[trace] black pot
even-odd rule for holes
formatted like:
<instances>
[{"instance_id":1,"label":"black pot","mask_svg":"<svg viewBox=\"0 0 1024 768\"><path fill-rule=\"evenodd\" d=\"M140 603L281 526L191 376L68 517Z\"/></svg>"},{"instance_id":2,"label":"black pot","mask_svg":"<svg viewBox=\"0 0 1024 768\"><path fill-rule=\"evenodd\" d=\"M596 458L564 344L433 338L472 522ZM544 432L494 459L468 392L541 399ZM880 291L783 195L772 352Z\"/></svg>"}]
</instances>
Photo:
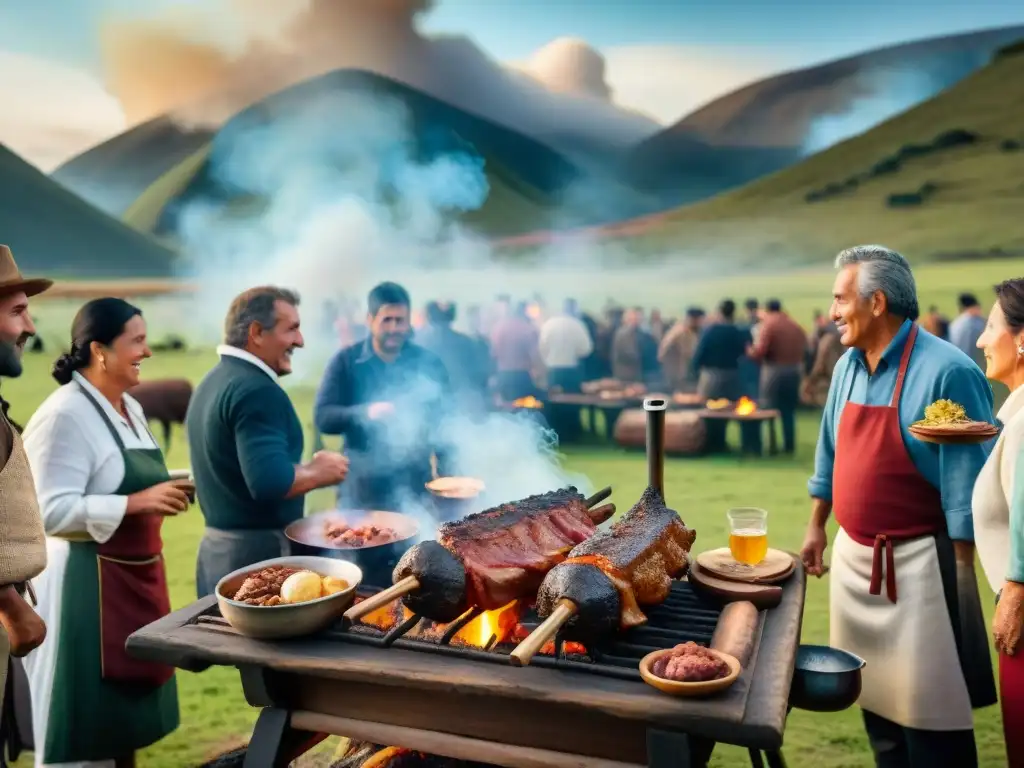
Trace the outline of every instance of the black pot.
<instances>
[{"instance_id":1,"label":"black pot","mask_svg":"<svg viewBox=\"0 0 1024 768\"><path fill-rule=\"evenodd\" d=\"M815 712L835 712L845 710L855 704L861 692L862 678L861 671L866 662L855 655L839 649L816 645L802 645L798 647L788 706Z\"/></svg>"}]
</instances>

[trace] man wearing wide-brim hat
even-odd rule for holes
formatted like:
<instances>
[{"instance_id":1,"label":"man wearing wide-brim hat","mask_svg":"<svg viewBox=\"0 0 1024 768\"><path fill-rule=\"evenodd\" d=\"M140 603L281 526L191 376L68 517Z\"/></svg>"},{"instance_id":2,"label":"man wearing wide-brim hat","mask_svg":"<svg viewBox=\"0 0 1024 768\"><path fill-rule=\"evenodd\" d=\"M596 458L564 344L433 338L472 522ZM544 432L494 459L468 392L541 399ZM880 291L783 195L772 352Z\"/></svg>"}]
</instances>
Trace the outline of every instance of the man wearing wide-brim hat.
<instances>
[{"instance_id":1,"label":"man wearing wide-brim hat","mask_svg":"<svg viewBox=\"0 0 1024 768\"><path fill-rule=\"evenodd\" d=\"M8 416L8 405L0 392L0 696L5 692L10 656L22 657L40 645L45 638L46 626L24 597L29 580L39 575L46 566L46 541L32 476L20 435L20 429ZM26 344L36 333L28 309L30 299L51 287L52 281L44 279L26 279L20 272L9 247L0 244L0 388L3 378L16 378L22 374L22 355Z\"/></svg>"}]
</instances>

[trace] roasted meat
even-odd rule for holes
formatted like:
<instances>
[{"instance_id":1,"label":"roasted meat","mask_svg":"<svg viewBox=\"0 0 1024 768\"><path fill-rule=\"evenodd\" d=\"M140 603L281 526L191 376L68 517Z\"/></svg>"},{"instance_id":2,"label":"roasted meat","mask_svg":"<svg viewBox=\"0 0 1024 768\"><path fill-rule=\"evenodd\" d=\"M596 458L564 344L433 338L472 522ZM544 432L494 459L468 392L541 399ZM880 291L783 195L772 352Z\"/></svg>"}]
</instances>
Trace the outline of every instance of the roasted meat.
<instances>
[{"instance_id":1,"label":"roasted meat","mask_svg":"<svg viewBox=\"0 0 1024 768\"><path fill-rule=\"evenodd\" d=\"M709 650L691 641L677 646L668 654L658 659L652 667L654 674L665 679L681 682L705 682L726 677L730 671L728 664Z\"/></svg>"},{"instance_id":2,"label":"roasted meat","mask_svg":"<svg viewBox=\"0 0 1024 768\"><path fill-rule=\"evenodd\" d=\"M296 569L277 566L272 566L249 575L235 594L233 600L251 605L268 606L276 605L281 602L280 594L283 583L291 575L299 571Z\"/></svg>"},{"instance_id":3,"label":"roasted meat","mask_svg":"<svg viewBox=\"0 0 1024 768\"><path fill-rule=\"evenodd\" d=\"M597 534L573 548L565 561L550 570L539 588L537 606L540 616L549 616L561 599L575 604L575 615L566 626L574 634L592 636L640 625L647 621L639 606L659 604L668 597L673 579L685 575L689 562L689 552L697 534L685 526L675 511L666 507L659 493L649 487L625 516L608 530Z\"/></svg>"},{"instance_id":4,"label":"roasted meat","mask_svg":"<svg viewBox=\"0 0 1024 768\"><path fill-rule=\"evenodd\" d=\"M341 521L328 521L324 527L324 535L331 543L354 548L360 548L376 546L396 541L400 538L398 533L393 528L369 525L352 527Z\"/></svg>"},{"instance_id":5,"label":"roasted meat","mask_svg":"<svg viewBox=\"0 0 1024 768\"><path fill-rule=\"evenodd\" d=\"M405 597L406 605L413 611L436 621L451 621L471 606L487 610L497 609L514 600L533 595L549 569L564 559L569 551L596 531L595 515L600 520L601 510L590 512L582 495L572 487L508 503L441 526L436 541L422 542L408 551L395 568L392 579L396 583L411 576L419 580L420 588Z\"/></svg>"}]
</instances>

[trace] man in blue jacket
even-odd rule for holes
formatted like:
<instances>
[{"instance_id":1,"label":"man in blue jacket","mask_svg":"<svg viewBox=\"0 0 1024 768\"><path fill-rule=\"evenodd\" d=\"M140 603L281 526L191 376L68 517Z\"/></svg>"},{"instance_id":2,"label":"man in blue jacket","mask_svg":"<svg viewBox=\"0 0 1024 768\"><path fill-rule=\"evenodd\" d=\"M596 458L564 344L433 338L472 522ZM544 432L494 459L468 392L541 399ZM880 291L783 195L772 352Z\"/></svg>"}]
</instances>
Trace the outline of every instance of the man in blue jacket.
<instances>
[{"instance_id":1,"label":"man in blue jacket","mask_svg":"<svg viewBox=\"0 0 1024 768\"><path fill-rule=\"evenodd\" d=\"M452 399L449 375L441 358L410 341L410 298L404 287L387 281L375 287L368 296L369 338L339 351L329 363L318 392L314 412L316 427L323 434L344 436L344 451L352 463L352 474L339 493L342 507L402 511L419 507L425 497L425 484L431 480L431 455L436 455L442 468L445 453L441 438L441 424Z\"/></svg>"}]
</instances>

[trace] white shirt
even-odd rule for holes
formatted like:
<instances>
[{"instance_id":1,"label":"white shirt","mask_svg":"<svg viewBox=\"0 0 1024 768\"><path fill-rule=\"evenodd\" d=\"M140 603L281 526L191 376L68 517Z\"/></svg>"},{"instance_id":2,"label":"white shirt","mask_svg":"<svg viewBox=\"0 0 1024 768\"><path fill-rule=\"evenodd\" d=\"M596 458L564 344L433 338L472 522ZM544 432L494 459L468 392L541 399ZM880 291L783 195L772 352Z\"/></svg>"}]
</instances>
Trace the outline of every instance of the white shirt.
<instances>
[{"instance_id":1,"label":"white shirt","mask_svg":"<svg viewBox=\"0 0 1024 768\"><path fill-rule=\"evenodd\" d=\"M594 347L586 327L580 319L566 315L558 315L544 322L539 335L539 354L546 368L571 368L577 366L582 358L588 357Z\"/></svg>"},{"instance_id":2,"label":"white shirt","mask_svg":"<svg viewBox=\"0 0 1024 768\"><path fill-rule=\"evenodd\" d=\"M1016 483L1024 480L1017 477L1018 458L1024 448L1024 387L1019 387L1010 394L996 415L1003 424L1003 429L985 464L976 479L972 499L976 549L983 569L993 591L999 593L1007 579L1010 562L1010 512Z\"/></svg>"},{"instance_id":3,"label":"white shirt","mask_svg":"<svg viewBox=\"0 0 1024 768\"><path fill-rule=\"evenodd\" d=\"M276 382L279 382L279 375L263 361L254 355L243 349L229 345L219 345L216 349L218 355L222 357L227 356L236 358L247 362L262 370Z\"/></svg>"},{"instance_id":4,"label":"white shirt","mask_svg":"<svg viewBox=\"0 0 1024 768\"><path fill-rule=\"evenodd\" d=\"M113 425L127 449L150 449L159 447L147 427L144 413L139 403L128 395L124 396L124 404L131 418L131 424L82 376L76 372L71 383L62 387L48 397L32 416L25 429L24 444L31 467L45 530L48 536L85 533L101 544L109 540L121 523L127 509L127 495L114 495L124 478L124 462L119 447L103 419L79 386L89 391Z\"/></svg>"}]
</instances>

